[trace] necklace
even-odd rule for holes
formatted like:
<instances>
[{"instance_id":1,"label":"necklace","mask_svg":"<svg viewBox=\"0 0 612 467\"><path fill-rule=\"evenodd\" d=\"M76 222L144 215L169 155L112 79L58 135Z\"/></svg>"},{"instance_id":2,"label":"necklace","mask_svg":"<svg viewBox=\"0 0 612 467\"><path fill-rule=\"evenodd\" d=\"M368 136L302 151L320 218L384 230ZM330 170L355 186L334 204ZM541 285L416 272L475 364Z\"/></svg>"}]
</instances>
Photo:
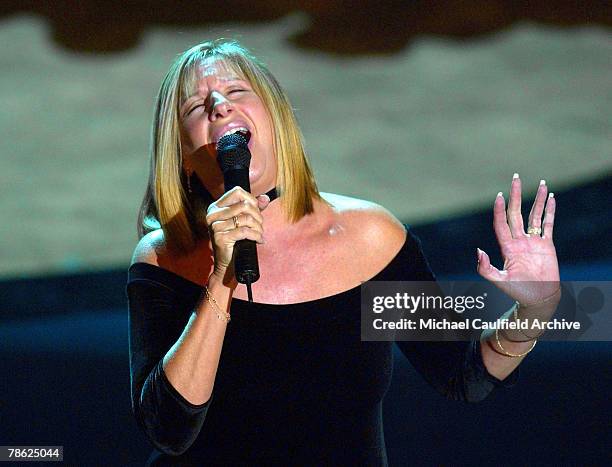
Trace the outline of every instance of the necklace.
<instances>
[{"instance_id":1,"label":"necklace","mask_svg":"<svg viewBox=\"0 0 612 467\"><path fill-rule=\"evenodd\" d=\"M275 186L274 188L273 188L264 194L267 195L269 198L271 203L274 199L278 198L278 194Z\"/></svg>"}]
</instances>

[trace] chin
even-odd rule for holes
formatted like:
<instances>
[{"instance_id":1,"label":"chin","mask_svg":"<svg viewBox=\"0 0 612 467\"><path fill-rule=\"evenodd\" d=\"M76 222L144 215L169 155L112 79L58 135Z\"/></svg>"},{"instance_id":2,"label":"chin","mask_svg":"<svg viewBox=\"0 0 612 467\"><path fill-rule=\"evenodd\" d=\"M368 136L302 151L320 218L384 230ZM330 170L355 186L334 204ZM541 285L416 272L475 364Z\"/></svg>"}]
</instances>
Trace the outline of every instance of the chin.
<instances>
[{"instance_id":1,"label":"chin","mask_svg":"<svg viewBox=\"0 0 612 467\"><path fill-rule=\"evenodd\" d=\"M257 174L253 173L255 174L250 174L250 180L251 192L254 194L262 194L266 192L275 186L275 178L267 178L261 177Z\"/></svg>"},{"instance_id":2,"label":"chin","mask_svg":"<svg viewBox=\"0 0 612 467\"><path fill-rule=\"evenodd\" d=\"M249 181L252 189L253 189L261 184L262 180L261 179L261 169L258 167L253 167L251 166L249 170Z\"/></svg>"}]
</instances>

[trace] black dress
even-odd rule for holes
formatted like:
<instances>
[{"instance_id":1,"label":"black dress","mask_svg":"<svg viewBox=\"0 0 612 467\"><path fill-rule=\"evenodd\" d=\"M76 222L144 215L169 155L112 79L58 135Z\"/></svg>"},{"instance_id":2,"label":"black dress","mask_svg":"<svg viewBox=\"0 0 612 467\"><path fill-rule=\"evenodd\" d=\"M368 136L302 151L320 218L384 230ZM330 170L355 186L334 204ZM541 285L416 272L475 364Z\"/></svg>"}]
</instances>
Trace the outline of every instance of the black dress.
<instances>
[{"instance_id":1,"label":"black dress","mask_svg":"<svg viewBox=\"0 0 612 467\"><path fill-rule=\"evenodd\" d=\"M387 464L382 421L382 402L391 380L393 363L392 342L362 342L360 338L360 287L312 301L283 305L262 304L233 299L231 305L232 320L228 325L212 396L206 404L190 404L171 386L162 369L162 358L181 334L201 294L201 286L164 269L143 262L130 266L128 284L132 408L138 424L157 449L150 458L150 465L362 465L380 466ZM519 375L518 368L502 382L489 374L483 364L478 341L466 342L396 342L402 352L429 383L448 398L469 401L481 401L497 386L513 386ZM394 259L372 280L435 280L421 250L419 240L409 230L405 243Z\"/></svg>"}]
</instances>

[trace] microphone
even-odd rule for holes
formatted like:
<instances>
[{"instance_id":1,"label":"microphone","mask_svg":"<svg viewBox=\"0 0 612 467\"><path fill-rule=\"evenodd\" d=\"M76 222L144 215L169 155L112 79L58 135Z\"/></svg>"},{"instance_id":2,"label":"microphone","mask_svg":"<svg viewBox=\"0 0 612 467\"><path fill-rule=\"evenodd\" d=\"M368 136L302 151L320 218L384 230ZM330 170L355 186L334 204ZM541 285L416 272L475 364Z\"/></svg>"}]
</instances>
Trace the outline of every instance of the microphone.
<instances>
[{"instance_id":1,"label":"microphone","mask_svg":"<svg viewBox=\"0 0 612 467\"><path fill-rule=\"evenodd\" d=\"M251 157L246 138L239 132L222 136L217 145L217 161L223 173L225 193L238 185L250 193L249 169ZM237 281L246 285L249 301L253 302L251 284L257 281L260 277L258 265L256 242L248 239L243 239L235 243L234 250L234 262L235 274Z\"/></svg>"}]
</instances>

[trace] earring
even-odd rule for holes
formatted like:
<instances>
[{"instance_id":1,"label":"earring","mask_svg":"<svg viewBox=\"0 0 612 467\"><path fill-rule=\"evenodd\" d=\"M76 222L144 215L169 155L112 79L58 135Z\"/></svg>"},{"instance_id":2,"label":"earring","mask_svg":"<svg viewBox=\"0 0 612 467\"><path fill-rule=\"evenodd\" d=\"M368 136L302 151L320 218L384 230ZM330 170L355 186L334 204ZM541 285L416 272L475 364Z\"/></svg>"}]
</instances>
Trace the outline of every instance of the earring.
<instances>
[{"instance_id":1,"label":"earring","mask_svg":"<svg viewBox=\"0 0 612 467\"><path fill-rule=\"evenodd\" d=\"M183 167L185 171L187 179L187 184L188 192L192 194L191 179L193 172L194 172L190 166L189 164L183 163Z\"/></svg>"}]
</instances>

